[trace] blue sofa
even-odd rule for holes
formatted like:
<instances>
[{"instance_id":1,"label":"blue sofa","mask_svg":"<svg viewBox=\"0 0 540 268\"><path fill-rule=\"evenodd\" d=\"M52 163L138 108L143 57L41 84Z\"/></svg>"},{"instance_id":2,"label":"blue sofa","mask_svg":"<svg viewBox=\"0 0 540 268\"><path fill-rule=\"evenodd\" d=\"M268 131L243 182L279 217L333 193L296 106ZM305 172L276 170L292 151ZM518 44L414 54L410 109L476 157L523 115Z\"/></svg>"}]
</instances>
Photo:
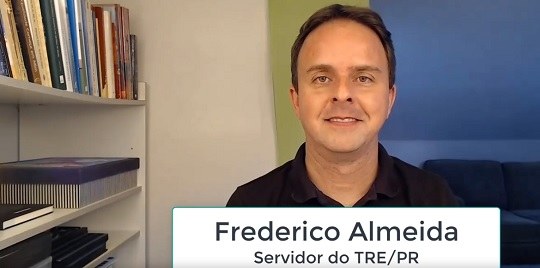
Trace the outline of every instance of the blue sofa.
<instances>
[{"instance_id":1,"label":"blue sofa","mask_svg":"<svg viewBox=\"0 0 540 268\"><path fill-rule=\"evenodd\" d=\"M501 211L501 264L540 264L540 162L511 162L503 163L495 161L479 160L459 160L441 159L439 160L428 160L423 164L424 169L440 175L447 180L454 193L462 202L464 206L485 207L499 207Z\"/></svg>"}]
</instances>

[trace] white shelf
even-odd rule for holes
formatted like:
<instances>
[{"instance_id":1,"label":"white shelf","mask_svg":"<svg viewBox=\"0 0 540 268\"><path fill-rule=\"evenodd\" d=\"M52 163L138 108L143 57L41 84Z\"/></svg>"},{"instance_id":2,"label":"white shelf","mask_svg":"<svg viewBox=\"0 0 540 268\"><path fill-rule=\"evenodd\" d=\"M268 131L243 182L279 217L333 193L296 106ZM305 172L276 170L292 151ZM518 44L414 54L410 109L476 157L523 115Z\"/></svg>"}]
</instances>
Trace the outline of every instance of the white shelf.
<instances>
[{"instance_id":1,"label":"white shelf","mask_svg":"<svg viewBox=\"0 0 540 268\"><path fill-rule=\"evenodd\" d=\"M83 267L86 268L95 267L110 256L115 253L116 250L122 245L134 237L139 236L140 232L138 231L99 231L101 232L108 233L107 251ZM95 231L90 231L93 232Z\"/></svg>"},{"instance_id":2,"label":"white shelf","mask_svg":"<svg viewBox=\"0 0 540 268\"><path fill-rule=\"evenodd\" d=\"M145 105L147 101L141 100L124 100L103 98L76 93L47 87L26 81L18 80L8 77L0 76L0 104L22 104L45 105L121 105L127 105L136 106Z\"/></svg>"},{"instance_id":3,"label":"white shelf","mask_svg":"<svg viewBox=\"0 0 540 268\"><path fill-rule=\"evenodd\" d=\"M142 186L133 188L79 209L54 209L53 213L44 216L5 230L0 231L0 250L40 233L86 214L100 208L116 202L138 193L142 191Z\"/></svg>"},{"instance_id":4,"label":"white shelf","mask_svg":"<svg viewBox=\"0 0 540 268\"><path fill-rule=\"evenodd\" d=\"M110 235L108 243L108 251L92 263L96 265L111 254L115 254L124 266L131 267L145 262L145 251L146 210L144 188L146 184L146 100L127 100L109 99L69 92L7 77L0 76L0 107L4 108L0 122L0 148L10 148L8 144L16 143L16 150L2 150L0 157L9 161L55 156L65 156L138 157L141 162L137 175L138 187L126 191L79 209L55 209L52 213L0 232L0 250L60 225L71 224L81 226L87 226L89 230L106 230ZM140 99L145 99L146 83L138 83ZM129 245L122 245L130 240ZM122 248L113 253L118 247Z\"/></svg>"}]
</instances>

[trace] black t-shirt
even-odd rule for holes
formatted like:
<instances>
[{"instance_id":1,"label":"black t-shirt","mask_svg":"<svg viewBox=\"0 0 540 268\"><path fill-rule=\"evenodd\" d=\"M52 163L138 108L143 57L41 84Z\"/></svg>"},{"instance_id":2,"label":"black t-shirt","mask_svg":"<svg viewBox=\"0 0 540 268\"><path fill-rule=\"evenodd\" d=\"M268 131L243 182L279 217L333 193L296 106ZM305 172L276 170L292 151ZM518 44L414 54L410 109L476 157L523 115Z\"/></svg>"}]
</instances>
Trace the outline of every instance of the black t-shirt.
<instances>
[{"instance_id":1,"label":"black t-shirt","mask_svg":"<svg viewBox=\"0 0 540 268\"><path fill-rule=\"evenodd\" d=\"M354 206L454 206L458 205L457 199L452 193L446 181L438 175L428 172L408 164L388 154L381 144L379 144L378 157L378 169L376 178L368 191ZM341 204L318 190L308 177L305 162L305 143L299 149L294 159L273 170L267 174L237 188L228 201L227 206L233 207L252 206L290 206L295 207L308 206L312 207L323 206L342 206Z\"/></svg>"}]
</instances>

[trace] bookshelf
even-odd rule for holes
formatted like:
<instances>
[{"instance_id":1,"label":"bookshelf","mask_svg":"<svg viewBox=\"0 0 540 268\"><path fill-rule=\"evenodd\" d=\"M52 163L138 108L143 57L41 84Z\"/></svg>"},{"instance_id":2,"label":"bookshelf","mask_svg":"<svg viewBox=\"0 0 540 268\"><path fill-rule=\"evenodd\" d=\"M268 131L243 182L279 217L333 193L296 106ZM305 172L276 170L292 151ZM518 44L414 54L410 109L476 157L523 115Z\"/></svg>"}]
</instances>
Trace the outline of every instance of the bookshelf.
<instances>
[{"instance_id":1,"label":"bookshelf","mask_svg":"<svg viewBox=\"0 0 540 268\"><path fill-rule=\"evenodd\" d=\"M36 84L10 78L4 76L0 76L0 84L2 89L0 92L0 104L22 104L45 105L65 105L69 104L80 105L118 105L122 106L145 105L145 100L125 100L102 98L59 90L51 90L51 88L46 87ZM145 88L145 83L139 83L139 88Z\"/></svg>"},{"instance_id":2,"label":"bookshelf","mask_svg":"<svg viewBox=\"0 0 540 268\"><path fill-rule=\"evenodd\" d=\"M0 76L0 110L17 110L6 115L11 117L0 121L0 128L4 134L0 135L0 148L16 141L18 150L2 155L2 159L21 160L44 157L64 156L99 157L140 157L140 167L137 174L138 187L134 188L85 207L78 209L57 209L51 214L0 232L0 250L57 225L74 226L87 226L90 231L109 232L108 251L92 263L97 264L111 255L116 257L115 267L141 267L145 265L146 213L145 189L146 181L146 101L142 101L107 99L68 92L6 77ZM145 83L139 83L143 88Z\"/></svg>"},{"instance_id":3,"label":"bookshelf","mask_svg":"<svg viewBox=\"0 0 540 268\"><path fill-rule=\"evenodd\" d=\"M95 259L83 267L86 268L92 268L98 265L110 256L114 255L117 249L118 249L125 243L131 239L135 238L139 235L139 231L114 231L109 233L109 239L107 242L107 252L106 252Z\"/></svg>"}]
</instances>

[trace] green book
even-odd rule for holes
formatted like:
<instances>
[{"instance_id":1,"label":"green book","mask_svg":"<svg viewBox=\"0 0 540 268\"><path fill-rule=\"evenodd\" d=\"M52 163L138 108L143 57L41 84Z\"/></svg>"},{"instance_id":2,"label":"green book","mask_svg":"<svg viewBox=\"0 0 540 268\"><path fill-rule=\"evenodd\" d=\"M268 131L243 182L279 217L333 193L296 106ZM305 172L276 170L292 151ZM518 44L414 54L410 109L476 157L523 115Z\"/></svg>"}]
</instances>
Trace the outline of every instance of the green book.
<instances>
[{"instance_id":1,"label":"green book","mask_svg":"<svg viewBox=\"0 0 540 268\"><path fill-rule=\"evenodd\" d=\"M51 74L52 86L58 89L66 90L66 80L61 51L61 47L60 42L53 0L40 0L40 8L42 13L42 17L45 35L47 52L49 59L49 66Z\"/></svg>"}]
</instances>

